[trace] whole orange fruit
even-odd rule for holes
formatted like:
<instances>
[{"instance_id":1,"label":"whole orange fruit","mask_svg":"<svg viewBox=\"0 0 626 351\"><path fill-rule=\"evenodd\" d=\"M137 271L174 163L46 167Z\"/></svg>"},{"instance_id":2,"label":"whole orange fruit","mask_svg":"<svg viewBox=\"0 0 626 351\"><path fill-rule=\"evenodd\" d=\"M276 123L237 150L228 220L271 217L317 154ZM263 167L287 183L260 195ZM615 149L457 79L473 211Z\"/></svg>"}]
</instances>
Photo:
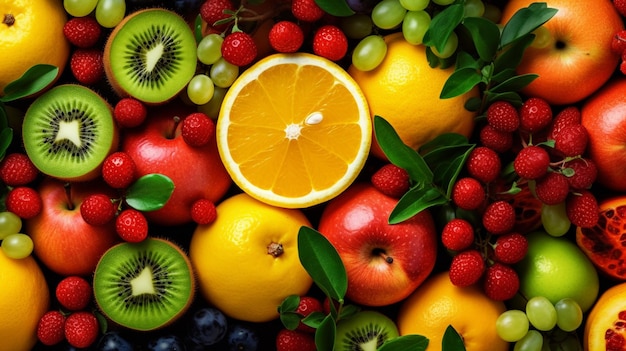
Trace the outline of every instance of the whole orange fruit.
<instances>
[{"instance_id":1,"label":"whole orange fruit","mask_svg":"<svg viewBox=\"0 0 626 351\"><path fill-rule=\"evenodd\" d=\"M626 330L623 326L626 322L626 283L620 283L611 287L601 295L588 315L585 324L583 339L584 351L626 350Z\"/></svg>"},{"instance_id":2,"label":"whole orange fruit","mask_svg":"<svg viewBox=\"0 0 626 351\"><path fill-rule=\"evenodd\" d=\"M0 57L0 96L4 94L4 89L7 84L19 78L31 67L37 64L50 64L59 68L58 79L66 65L69 57L70 45L63 33L63 27L67 20L67 15L64 9L62 1L56 0L36 0L28 1L0 0L0 52L4 53Z\"/></svg>"},{"instance_id":3,"label":"whole orange fruit","mask_svg":"<svg viewBox=\"0 0 626 351\"><path fill-rule=\"evenodd\" d=\"M544 25L551 35L550 44L543 47L528 47L517 70L519 74L535 73L540 76L522 91L527 94L544 98L552 104L562 105L577 102L587 97L602 86L612 76L620 57L611 51L611 42L614 35L624 26L621 18L610 0L586 1L556 0L548 0L546 5L559 11ZM507 3L503 10L501 23L506 23L518 10L529 6L535 0L512 0Z\"/></svg>"}]
</instances>

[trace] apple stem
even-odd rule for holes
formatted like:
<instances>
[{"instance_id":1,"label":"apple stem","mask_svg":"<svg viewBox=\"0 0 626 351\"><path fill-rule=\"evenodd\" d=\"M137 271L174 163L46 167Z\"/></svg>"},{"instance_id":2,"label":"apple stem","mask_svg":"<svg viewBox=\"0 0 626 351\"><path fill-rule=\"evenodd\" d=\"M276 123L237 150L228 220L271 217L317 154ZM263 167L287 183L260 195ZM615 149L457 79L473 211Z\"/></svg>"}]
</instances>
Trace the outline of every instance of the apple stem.
<instances>
[{"instance_id":1,"label":"apple stem","mask_svg":"<svg viewBox=\"0 0 626 351\"><path fill-rule=\"evenodd\" d=\"M4 17L2 23L5 24L10 27L11 26L15 23L15 17L11 14L4 14Z\"/></svg>"},{"instance_id":2,"label":"apple stem","mask_svg":"<svg viewBox=\"0 0 626 351\"><path fill-rule=\"evenodd\" d=\"M386 253L382 252L381 251L380 256L389 264L393 263L394 260L393 257L387 255Z\"/></svg>"},{"instance_id":3,"label":"apple stem","mask_svg":"<svg viewBox=\"0 0 626 351\"><path fill-rule=\"evenodd\" d=\"M283 254L284 253L284 249L282 244L273 242L267 246L267 252L275 258L276 258Z\"/></svg>"},{"instance_id":4,"label":"apple stem","mask_svg":"<svg viewBox=\"0 0 626 351\"><path fill-rule=\"evenodd\" d=\"M181 119L179 116L175 116L173 117L174 121L174 124L170 134L168 135L168 139L174 139L175 137L177 128L181 121Z\"/></svg>"},{"instance_id":5,"label":"apple stem","mask_svg":"<svg viewBox=\"0 0 626 351\"><path fill-rule=\"evenodd\" d=\"M72 200L71 191L71 185L69 182L64 184L64 187L67 200L67 205L69 210L73 210L74 209L74 205Z\"/></svg>"}]
</instances>

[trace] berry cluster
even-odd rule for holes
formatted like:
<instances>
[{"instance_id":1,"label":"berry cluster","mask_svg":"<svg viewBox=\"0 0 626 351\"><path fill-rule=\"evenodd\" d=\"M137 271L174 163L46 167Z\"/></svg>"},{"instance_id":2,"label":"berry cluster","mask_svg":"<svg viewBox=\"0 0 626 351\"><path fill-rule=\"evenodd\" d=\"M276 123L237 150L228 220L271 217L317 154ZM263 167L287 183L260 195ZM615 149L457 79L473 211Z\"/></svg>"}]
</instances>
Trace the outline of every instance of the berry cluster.
<instances>
[{"instance_id":1,"label":"berry cluster","mask_svg":"<svg viewBox=\"0 0 626 351\"><path fill-rule=\"evenodd\" d=\"M300 296L298 304L296 308L288 313L282 312L283 317L288 314L296 317L299 321L294 328L284 328L279 331L276 337L276 351L315 351L316 349L314 334L316 329L303 323L302 320L314 313L324 313L324 306L317 298L310 296Z\"/></svg>"}]
</instances>

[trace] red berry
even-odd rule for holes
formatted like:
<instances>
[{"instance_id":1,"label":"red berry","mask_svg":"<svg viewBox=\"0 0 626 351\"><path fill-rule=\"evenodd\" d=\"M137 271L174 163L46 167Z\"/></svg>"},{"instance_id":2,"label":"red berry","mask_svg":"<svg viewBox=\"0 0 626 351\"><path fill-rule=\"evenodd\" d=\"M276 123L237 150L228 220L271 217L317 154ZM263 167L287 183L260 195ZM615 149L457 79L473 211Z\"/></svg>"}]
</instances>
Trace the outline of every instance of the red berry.
<instances>
[{"instance_id":1,"label":"red berry","mask_svg":"<svg viewBox=\"0 0 626 351\"><path fill-rule=\"evenodd\" d=\"M80 212L84 221L89 224L95 226L101 226L110 222L114 217L116 213L116 208L114 204L107 195L98 193L99 194L92 194L86 197L80 205Z\"/></svg>"},{"instance_id":2,"label":"red berry","mask_svg":"<svg viewBox=\"0 0 626 351\"><path fill-rule=\"evenodd\" d=\"M485 262L482 255L478 250L471 249L459 253L452 258L449 271L449 278L453 285L461 287L469 286L478 282L484 273L485 269Z\"/></svg>"},{"instance_id":3,"label":"red berry","mask_svg":"<svg viewBox=\"0 0 626 351\"><path fill-rule=\"evenodd\" d=\"M135 179L136 173L136 165L134 161L128 153L121 151L117 151L108 156L105 159L102 166L102 176L105 182L110 186L117 189L127 188Z\"/></svg>"},{"instance_id":4,"label":"red berry","mask_svg":"<svg viewBox=\"0 0 626 351\"><path fill-rule=\"evenodd\" d=\"M482 216L482 223L484 228L489 232L493 234L504 234L510 232L515 226L516 215L514 207L508 202L503 200L499 200L489 204L486 208Z\"/></svg>"},{"instance_id":5,"label":"red berry","mask_svg":"<svg viewBox=\"0 0 626 351\"><path fill-rule=\"evenodd\" d=\"M555 205L565 201L568 195L570 188L569 182L566 176L558 172L550 172L536 181L535 192L537 198L547 205Z\"/></svg>"},{"instance_id":6,"label":"red berry","mask_svg":"<svg viewBox=\"0 0 626 351\"><path fill-rule=\"evenodd\" d=\"M496 262L491 266L486 269L483 288L487 296L493 300L502 301L508 300L515 296L519 288L520 283L518 275L515 270L508 265Z\"/></svg>"},{"instance_id":7,"label":"red berry","mask_svg":"<svg viewBox=\"0 0 626 351\"><path fill-rule=\"evenodd\" d=\"M325 13L317 4L314 0L293 0L291 6L291 11L295 18L301 21L308 22L314 22L321 19Z\"/></svg>"},{"instance_id":8,"label":"red berry","mask_svg":"<svg viewBox=\"0 0 626 351\"><path fill-rule=\"evenodd\" d=\"M572 224L582 228L589 228L596 225L600 216L599 206L596 197L588 190L580 190L575 193L571 193L566 200L566 214Z\"/></svg>"},{"instance_id":9,"label":"red berry","mask_svg":"<svg viewBox=\"0 0 626 351\"><path fill-rule=\"evenodd\" d=\"M497 130L503 132L514 132L519 128L520 122L520 117L516 108L508 101L496 101L489 106L486 112L486 119L488 124Z\"/></svg>"},{"instance_id":10,"label":"red berry","mask_svg":"<svg viewBox=\"0 0 626 351\"><path fill-rule=\"evenodd\" d=\"M238 31L230 34L225 37L221 47L222 56L227 62L240 67L245 66L253 62L257 55L257 47L252 37L248 34L244 32Z\"/></svg>"},{"instance_id":11,"label":"red berry","mask_svg":"<svg viewBox=\"0 0 626 351\"><path fill-rule=\"evenodd\" d=\"M476 179L472 177L465 177L457 179L453 187L451 198L455 205L464 210L473 210L477 209L485 202L486 194L482 184Z\"/></svg>"},{"instance_id":12,"label":"red berry","mask_svg":"<svg viewBox=\"0 0 626 351\"><path fill-rule=\"evenodd\" d=\"M89 48L95 46L101 37L102 29L101 27L95 18L91 16L86 16L82 17L75 17L67 21L63 28L63 33L69 42L79 48Z\"/></svg>"},{"instance_id":13,"label":"red berry","mask_svg":"<svg viewBox=\"0 0 626 351\"><path fill-rule=\"evenodd\" d=\"M379 169L372 175L371 180L372 184L380 191L386 195L397 198L401 197L409 190L410 184L409 174L406 170L393 164L386 164Z\"/></svg>"},{"instance_id":14,"label":"red berry","mask_svg":"<svg viewBox=\"0 0 626 351\"><path fill-rule=\"evenodd\" d=\"M622 29L617 32L613 37L611 44L611 49L615 54L620 55L626 50L626 30ZM622 0L616 0L623 2L626 7L626 1Z\"/></svg>"},{"instance_id":15,"label":"red berry","mask_svg":"<svg viewBox=\"0 0 626 351\"><path fill-rule=\"evenodd\" d=\"M448 250L457 251L461 251L470 247L474 241L474 228L470 222L461 218L454 218L444 225L441 238L443 246Z\"/></svg>"},{"instance_id":16,"label":"red berry","mask_svg":"<svg viewBox=\"0 0 626 351\"><path fill-rule=\"evenodd\" d=\"M41 197L35 189L25 186L17 187L10 190L7 195L5 201L7 211L12 212L23 219L29 219L38 215L41 211L43 206Z\"/></svg>"},{"instance_id":17,"label":"red berry","mask_svg":"<svg viewBox=\"0 0 626 351\"><path fill-rule=\"evenodd\" d=\"M276 351L315 351L316 347L314 337L312 333L305 332L297 330L281 329L278 333L276 337Z\"/></svg>"},{"instance_id":18,"label":"red berry","mask_svg":"<svg viewBox=\"0 0 626 351\"><path fill-rule=\"evenodd\" d=\"M551 108L547 101L541 98L535 97L531 97L525 101L520 109L519 116L520 114L520 129L531 133L535 133L540 131L547 127L551 122L553 117Z\"/></svg>"},{"instance_id":19,"label":"red berry","mask_svg":"<svg viewBox=\"0 0 626 351\"><path fill-rule=\"evenodd\" d=\"M501 169L501 161L499 155L494 150L484 146L478 146L472 150L468 156L466 163L466 167L469 175L484 183L489 183L495 180L499 176Z\"/></svg>"},{"instance_id":20,"label":"red berry","mask_svg":"<svg viewBox=\"0 0 626 351\"><path fill-rule=\"evenodd\" d=\"M301 296L299 304L295 312L299 314L304 318L308 316L314 312L319 312L323 313L323 307L321 301L311 296ZM316 330L311 327L300 322L297 328L299 330L307 332L313 332Z\"/></svg>"},{"instance_id":21,"label":"red berry","mask_svg":"<svg viewBox=\"0 0 626 351\"><path fill-rule=\"evenodd\" d=\"M233 16L224 12L226 10L235 11L235 8L231 0L206 0L201 6L199 12L200 16L209 26L214 28L218 31L224 31L228 27L229 23L225 23L217 25L215 25L215 21L216 22Z\"/></svg>"},{"instance_id":22,"label":"red berry","mask_svg":"<svg viewBox=\"0 0 626 351\"><path fill-rule=\"evenodd\" d=\"M147 107L140 101L130 97L120 99L115 105L114 112L114 117L119 126L126 128L132 128L141 125L147 117Z\"/></svg>"},{"instance_id":23,"label":"red berry","mask_svg":"<svg viewBox=\"0 0 626 351\"><path fill-rule=\"evenodd\" d=\"M20 152L14 152L6 155L0 163L0 180L9 186L13 187L26 185L34 181L38 177L39 172L27 155Z\"/></svg>"},{"instance_id":24,"label":"red berry","mask_svg":"<svg viewBox=\"0 0 626 351\"><path fill-rule=\"evenodd\" d=\"M568 106L559 112L554 118L550 127L550 130L548 135L548 139L555 139L556 135L564 128L568 126L581 123L581 112L579 108L575 106Z\"/></svg>"},{"instance_id":25,"label":"red berry","mask_svg":"<svg viewBox=\"0 0 626 351\"><path fill-rule=\"evenodd\" d=\"M587 130L582 124L574 124L565 127L555 136L554 141L555 141L554 148L556 150L566 157L573 157L582 155L586 150L589 137Z\"/></svg>"},{"instance_id":26,"label":"red berry","mask_svg":"<svg viewBox=\"0 0 626 351\"><path fill-rule=\"evenodd\" d=\"M484 146L494 150L499 153L503 153L507 151L512 148L513 142L513 133L500 131L496 129L491 125L487 124L480 129L479 136L480 143Z\"/></svg>"},{"instance_id":27,"label":"red berry","mask_svg":"<svg viewBox=\"0 0 626 351\"><path fill-rule=\"evenodd\" d=\"M567 169L567 177L569 184L572 189L587 189L591 187L596 180L598 172L595 163L592 159L584 158L577 158L564 163L564 173Z\"/></svg>"},{"instance_id":28,"label":"red berry","mask_svg":"<svg viewBox=\"0 0 626 351\"><path fill-rule=\"evenodd\" d=\"M182 120L181 133L182 137L187 144L194 147L198 147L206 145L215 137L215 124L213 120L204 113L200 112L196 112L189 115Z\"/></svg>"},{"instance_id":29,"label":"red berry","mask_svg":"<svg viewBox=\"0 0 626 351\"><path fill-rule=\"evenodd\" d=\"M337 61L341 59L346 55L348 48L348 42L347 38L343 32L339 27L332 25L324 25L316 31L313 37L313 52L317 55L328 59L332 61Z\"/></svg>"},{"instance_id":30,"label":"red berry","mask_svg":"<svg viewBox=\"0 0 626 351\"><path fill-rule=\"evenodd\" d=\"M278 52L286 53L290 53L298 51L304 42L304 34L300 26L293 22L284 20L274 24L270 30L268 36L271 47Z\"/></svg>"},{"instance_id":31,"label":"red berry","mask_svg":"<svg viewBox=\"0 0 626 351\"><path fill-rule=\"evenodd\" d=\"M140 242L147 238L148 234L148 223L144 214L137 210L130 208L122 211L116 218L116 230L119 236L126 242Z\"/></svg>"},{"instance_id":32,"label":"red berry","mask_svg":"<svg viewBox=\"0 0 626 351\"><path fill-rule=\"evenodd\" d=\"M95 49L77 49L72 53L70 61L70 68L73 75L82 85L92 85L97 83L104 77L103 54L101 50Z\"/></svg>"},{"instance_id":33,"label":"red berry","mask_svg":"<svg viewBox=\"0 0 626 351\"><path fill-rule=\"evenodd\" d=\"M199 199L192 204L191 211L191 217L194 222L201 225L205 225L214 222L217 216L216 207L212 201L208 199Z\"/></svg>"},{"instance_id":34,"label":"red berry","mask_svg":"<svg viewBox=\"0 0 626 351\"><path fill-rule=\"evenodd\" d=\"M626 0L613 0L613 4L618 12L623 16L626 17Z\"/></svg>"},{"instance_id":35,"label":"red berry","mask_svg":"<svg viewBox=\"0 0 626 351\"><path fill-rule=\"evenodd\" d=\"M78 311L70 314L66 319L64 331L66 339L71 346L78 348L86 348L92 345L97 339L99 332L99 324L97 319L93 313L85 311Z\"/></svg>"},{"instance_id":36,"label":"red berry","mask_svg":"<svg viewBox=\"0 0 626 351\"><path fill-rule=\"evenodd\" d=\"M77 276L67 276L60 281L57 285L55 292L56 299L61 305L63 307L71 311L76 311L85 309L91 301L92 293L92 288L89 282L84 278Z\"/></svg>"},{"instance_id":37,"label":"red berry","mask_svg":"<svg viewBox=\"0 0 626 351\"><path fill-rule=\"evenodd\" d=\"M507 264L514 264L521 261L526 255L528 248L528 242L525 236L516 232L514 232L497 237L494 248L494 257L496 261Z\"/></svg>"},{"instance_id":38,"label":"red berry","mask_svg":"<svg viewBox=\"0 0 626 351\"><path fill-rule=\"evenodd\" d=\"M550 166L550 157L548 152L542 147L535 145L529 145L521 150L516 156L513 163L514 171L521 177L527 179L537 179L546 175Z\"/></svg>"},{"instance_id":39,"label":"red berry","mask_svg":"<svg viewBox=\"0 0 626 351\"><path fill-rule=\"evenodd\" d=\"M36 331L38 340L44 345L51 346L58 344L64 340L65 340L64 327L66 319L64 315L59 311L52 310L45 313L39 320Z\"/></svg>"}]
</instances>

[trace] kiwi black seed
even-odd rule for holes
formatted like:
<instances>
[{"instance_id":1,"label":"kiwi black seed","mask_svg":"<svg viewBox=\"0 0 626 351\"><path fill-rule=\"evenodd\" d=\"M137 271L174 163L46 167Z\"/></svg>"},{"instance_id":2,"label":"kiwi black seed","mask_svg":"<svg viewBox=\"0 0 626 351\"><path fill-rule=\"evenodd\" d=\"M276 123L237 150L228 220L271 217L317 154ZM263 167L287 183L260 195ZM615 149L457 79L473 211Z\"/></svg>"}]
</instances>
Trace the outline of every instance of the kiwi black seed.
<instances>
[{"instance_id":1,"label":"kiwi black seed","mask_svg":"<svg viewBox=\"0 0 626 351\"><path fill-rule=\"evenodd\" d=\"M174 243L165 239L151 237L139 243L120 243L107 250L97 264L93 280L94 298L101 312L114 323L131 329L143 331L155 330L173 323L187 311L195 296L195 284L193 271L187 255Z\"/></svg>"},{"instance_id":2,"label":"kiwi black seed","mask_svg":"<svg viewBox=\"0 0 626 351\"><path fill-rule=\"evenodd\" d=\"M338 322L336 332L335 346L334 350L338 351L371 350L378 350L383 343L399 336L399 333L396 324L387 316L377 311L371 310L364 310Z\"/></svg>"},{"instance_id":3,"label":"kiwi black seed","mask_svg":"<svg viewBox=\"0 0 626 351\"><path fill-rule=\"evenodd\" d=\"M106 42L103 59L106 76L115 92L122 97L131 96L148 104L162 104L172 99L185 87L196 72L197 60L196 50L197 46L194 34L184 19L176 13L163 9L153 8L138 11L127 16L112 32Z\"/></svg>"},{"instance_id":4,"label":"kiwi black seed","mask_svg":"<svg viewBox=\"0 0 626 351\"><path fill-rule=\"evenodd\" d=\"M73 84L65 84L54 87L34 100L25 113L22 128L22 135L25 149L27 154L37 168L43 173L56 178L69 181L82 181L94 179L100 174L101 166L104 160L118 145L118 132L113 117L111 105L94 91L87 87Z\"/></svg>"}]
</instances>

